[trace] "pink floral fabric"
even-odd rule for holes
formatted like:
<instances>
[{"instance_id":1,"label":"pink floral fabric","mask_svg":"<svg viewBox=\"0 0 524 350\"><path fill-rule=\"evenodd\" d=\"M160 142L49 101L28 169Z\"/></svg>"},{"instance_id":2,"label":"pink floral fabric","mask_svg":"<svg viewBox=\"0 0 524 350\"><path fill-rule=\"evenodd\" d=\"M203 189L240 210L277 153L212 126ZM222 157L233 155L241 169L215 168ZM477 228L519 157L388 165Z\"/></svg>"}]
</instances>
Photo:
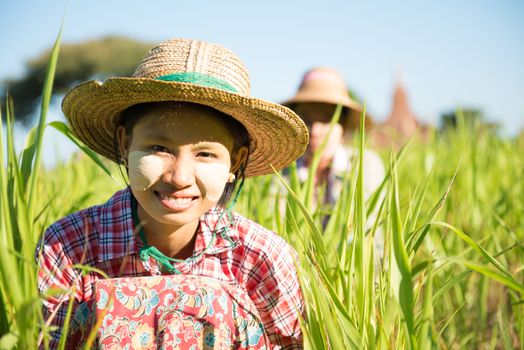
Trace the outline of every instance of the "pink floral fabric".
<instances>
[{"instance_id":1,"label":"pink floral fabric","mask_svg":"<svg viewBox=\"0 0 524 350\"><path fill-rule=\"evenodd\" d=\"M95 299L82 304L78 307L72 320L68 340L68 349L83 348L91 332L96 332L92 348L105 349L266 349L268 343L257 309L243 290L223 283L213 278L188 275L170 275L142 277L105 279L96 283Z\"/></svg>"}]
</instances>

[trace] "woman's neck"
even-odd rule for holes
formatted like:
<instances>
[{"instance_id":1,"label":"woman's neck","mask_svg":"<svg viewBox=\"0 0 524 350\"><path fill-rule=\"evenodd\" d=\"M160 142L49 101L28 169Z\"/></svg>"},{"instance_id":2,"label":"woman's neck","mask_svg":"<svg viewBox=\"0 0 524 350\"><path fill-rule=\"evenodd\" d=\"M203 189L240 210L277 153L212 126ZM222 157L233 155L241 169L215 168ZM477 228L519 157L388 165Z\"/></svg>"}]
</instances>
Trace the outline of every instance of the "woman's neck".
<instances>
[{"instance_id":1,"label":"woman's neck","mask_svg":"<svg viewBox=\"0 0 524 350\"><path fill-rule=\"evenodd\" d=\"M168 257L180 259L185 259L191 257L193 254L198 226L199 224L199 220L180 226L171 226L157 221L152 218L138 205L138 216L141 222L144 222L143 229L148 245L156 247L161 252Z\"/></svg>"}]
</instances>

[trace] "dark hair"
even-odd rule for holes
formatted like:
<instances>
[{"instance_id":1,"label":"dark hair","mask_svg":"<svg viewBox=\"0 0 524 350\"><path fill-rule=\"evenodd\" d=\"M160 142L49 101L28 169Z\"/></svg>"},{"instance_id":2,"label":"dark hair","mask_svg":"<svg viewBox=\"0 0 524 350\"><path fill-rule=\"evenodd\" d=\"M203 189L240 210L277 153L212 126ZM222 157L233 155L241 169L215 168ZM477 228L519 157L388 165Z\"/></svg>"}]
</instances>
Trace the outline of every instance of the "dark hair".
<instances>
[{"instance_id":1,"label":"dark hair","mask_svg":"<svg viewBox=\"0 0 524 350\"><path fill-rule=\"evenodd\" d=\"M250 151L249 146L250 143L249 134L246 129L239 121L228 115L209 106L199 105L215 111L222 119L235 141L232 152L233 155L242 147L248 147L248 155L245 160L235 172L235 181L226 183L223 193L217 204L223 207L225 207L233 195L237 183L242 184L245 178L244 171L248 161ZM119 150L116 132L119 126L124 127L127 135L132 135L134 127L140 119L156 106L160 104L173 105L187 104L188 105L198 105L193 103L185 102L165 101L167 102L154 102L137 104L129 107L122 112L119 118L117 126L115 129L114 148L116 159L120 159L121 156Z\"/></svg>"},{"instance_id":2,"label":"dark hair","mask_svg":"<svg viewBox=\"0 0 524 350\"><path fill-rule=\"evenodd\" d=\"M329 117L332 117L338 105L334 104L325 102L311 102L307 101L305 102L297 102L286 105L300 116L299 117L306 123L309 121L304 120L304 116L296 109L300 106L307 107L307 106L322 105L332 107L332 111L330 113ZM352 110L346 106L342 106L342 107L338 122L340 124L345 128L355 128L352 124Z\"/></svg>"}]
</instances>

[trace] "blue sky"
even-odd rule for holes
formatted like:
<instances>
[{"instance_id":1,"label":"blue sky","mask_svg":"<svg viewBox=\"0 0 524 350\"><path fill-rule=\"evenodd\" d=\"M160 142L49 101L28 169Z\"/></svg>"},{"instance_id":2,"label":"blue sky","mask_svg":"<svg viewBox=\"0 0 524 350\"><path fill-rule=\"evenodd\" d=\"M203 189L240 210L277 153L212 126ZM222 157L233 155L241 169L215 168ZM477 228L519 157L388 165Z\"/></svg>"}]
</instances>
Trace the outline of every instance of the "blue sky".
<instances>
[{"instance_id":1,"label":"blue sky","mask_svg":"<svg viewBox=\"0 0 524 350\"><path fill-rule=\"evenodd\" d=\"M63 42L74 42L115 33L155 43L173 37L197 38L219 43L231 49L241 57L251 73L253 95L273 101L283 101L293 95L304 72L313 66L330 66L339 70L349 85L365 99L369 109L377 120L382 120L388 115L396 76L401 72L413 110L422 121L437 125L440 114L458 106L483 108L489 120L502 124L505 132L511 135L524 128L524 1L515 0L371 1L293 1L287 0L243 1L110 0L70 0L66 8ZM25 61L51 46L57 34L67 1L18 0L0 2L0 79L22 74Z\"/></svg>"}]
</instances>

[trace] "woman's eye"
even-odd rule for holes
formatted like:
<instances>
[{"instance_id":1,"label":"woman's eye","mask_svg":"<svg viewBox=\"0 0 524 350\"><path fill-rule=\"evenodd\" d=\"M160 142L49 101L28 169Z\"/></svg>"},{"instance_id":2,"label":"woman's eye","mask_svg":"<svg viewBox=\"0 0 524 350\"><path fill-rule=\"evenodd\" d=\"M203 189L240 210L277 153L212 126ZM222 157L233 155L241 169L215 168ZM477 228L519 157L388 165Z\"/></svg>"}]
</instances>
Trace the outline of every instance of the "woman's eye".
<instances>
[{"instance_id":1,"label":"woman's eye","mask_svg":"<svg viewBox=\"0 0 524 350\"><path fill-rule=\"evenodd\" d=\"M166 147L158 145L155 145L151 146L151 149L156 152L169 152L169 151Z\"/></svg>"},{"instance_id":2,"label":"woman's eye","mask_svg":"<svg viewBox=\"0 0 524 350\"><path fill-rule=\"evenodd\" d=\"M197 157L210 158L216 158L216 155L210 152L198 152L197 155Z\"/></svg>"}]
</instances>

